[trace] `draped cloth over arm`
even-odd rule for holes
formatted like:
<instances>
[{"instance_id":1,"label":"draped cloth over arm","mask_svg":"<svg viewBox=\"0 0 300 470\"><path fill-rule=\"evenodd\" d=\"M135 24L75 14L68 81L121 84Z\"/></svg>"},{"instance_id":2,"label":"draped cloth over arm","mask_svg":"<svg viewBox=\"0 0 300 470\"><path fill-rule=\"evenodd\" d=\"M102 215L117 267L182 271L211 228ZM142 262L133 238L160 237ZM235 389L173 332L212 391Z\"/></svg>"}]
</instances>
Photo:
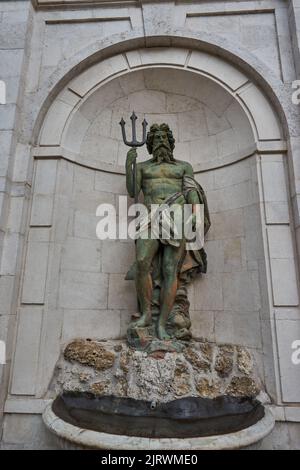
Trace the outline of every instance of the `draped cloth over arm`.
<instances>
[{"instance_id":1,"label":"draped cloth over arm","mask_svg":"<svg viewBox=\"0 0 300 470\"><path fill-rule=\"evenodd\" d=\"M181 264L180 271L180 278L184 278L188 282L193 278L199 273L205 273L207 270L207 257L203 246L201 249L192 251L190 250L185 252L184 258ZM183 193L187 201L188 191L196 191L199 199L200 204L203 204L204 208L204 234L205 236L211 225L207 199L204 191L200 184L191 176L184 176L183 181Z\"/></svg>"}]
</instances>

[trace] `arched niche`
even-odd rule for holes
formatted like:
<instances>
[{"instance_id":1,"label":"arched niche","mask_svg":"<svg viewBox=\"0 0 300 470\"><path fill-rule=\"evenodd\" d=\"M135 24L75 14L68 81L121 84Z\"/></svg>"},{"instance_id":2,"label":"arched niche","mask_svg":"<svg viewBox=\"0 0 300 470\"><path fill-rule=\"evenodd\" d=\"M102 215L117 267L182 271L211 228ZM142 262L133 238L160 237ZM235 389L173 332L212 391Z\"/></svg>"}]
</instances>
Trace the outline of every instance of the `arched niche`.
<instances>
[{"instance_id":1,"label":"arched niche","mask_svg":"<svg viewBox=\"0 0 300 470\"><path fill-rule=\"evenodd\" d=\"M103 112L103 120L110 119L109 114L112 109L127 113L132 106L155 119L168 118L173 121L177 118L184 120L184 112L188 112L187 100L191 99L190 105L191 111L202 107L204 114L202 120L199 112L187 118L195 129L199 127L192 138L205 137L204 129L199 129L207 122L206 136L218 135L219 151L208 159L196 162L196 171L224 165L243 158L254 152L259 146L259 142L268 142L268 148L285 148L280 125L271 105L257 86L249 81L245 75L226 61L203 52L180 49L153 48L128 52L103 61L89 68L69 83L57 97L48 111L39 139L40 147L53 146L60 147L75 161L97 168L108 169L113 172L121 173L124 171L118 155L119 151L120 135L118 131L118 113L114 113L115 120L112 124L115 128L107 135L104 128L101 137L108 137L112 146L112 155L110 161L98 155L95 160L84 147L88 132L93 132L92 127L97 125L95 121ZM162 104L166 96L171 94L187 98L184 110L180 109L179 98L176 110ZM237 145L222 149L222 131L232 129L232 139ZM189 141L181 136L178 142ZM152 91L153 101L149 98ZM144 103L139 96L144 96Z\"/></svg>"},{"instance_id":2,"label":"arched niche","mask_svg":"<svg viewBox=\"0 0 300 470\"><path fill-rule=\"evenodd\" d=\"M258 371L270 394L280 396L276 353L276 337L273 314L273 306L298 305L293 248L284 257L292 267L288 273L293 282L293 289L287 295L281 290L276 277L276 253L272 252L272 241L278 230L290 241L291 235L289 225L289 204L285 179L285 145L281 125L271 104L259 87L241 70L222 58L207 53L189 49L156 47L125 52L94 64L68 82L54 100L47 112L33 153L35 160L35 173L27 255L25 264L21 303L44 305L41 337L44 342L38 368L37 395L45 393L61 346L72 338L80 336L106 338L116 338L124 335L131 313L136 309L134 285L123 278L134 256L134 243L123 241L98 241L95 234L97 205L104 201L116 204L116 196L125 193L124 161L126 150L120 139L119 118L128 116L133 107L141 119L145 114L149 121L168 121L176 136L176 157L192 162L197 178L206 190L212 217L212 227L207 238L209 269L207 275L194 283L190 293L192 322L195 336L218 342L240 344L250 348L257 360ZM38 248L46 260L41 276L32 276L33 264L30 260ZM56 332L55 354L48 355L47 329L50 323ZM280 191L272 194L273 183L280 183ZM139 158L147 158L143 148Z\"/></svg>"}]
</instances>

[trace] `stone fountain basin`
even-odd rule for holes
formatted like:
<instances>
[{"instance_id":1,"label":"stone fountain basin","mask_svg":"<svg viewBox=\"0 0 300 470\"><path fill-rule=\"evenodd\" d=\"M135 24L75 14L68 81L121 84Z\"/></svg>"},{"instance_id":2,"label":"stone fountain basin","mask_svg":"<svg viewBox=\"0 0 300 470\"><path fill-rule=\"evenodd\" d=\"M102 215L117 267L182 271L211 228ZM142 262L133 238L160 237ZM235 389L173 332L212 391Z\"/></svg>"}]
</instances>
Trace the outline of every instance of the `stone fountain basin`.
<instances>
[{"instance_id":1,"label":"stone fountain basin","mask_svg":"<svg viewBox=\"0 0 300 470\"><path fill-rule=\"evenodd\" d=\"M257 400L250 398L238 398L226 396L221 396L214 399L191 397L182 398L166 403L156 404L146 401L108 396L96 397L89 393L73 393L60 394L46 409L43 415L44 422L47 427L58 439L60 447L70 448L118 449L122 450L131 449L231 449L247 446L265 437L274 427L274 419L271 412L263 407Z\"/></svg>"},{"instance_id":2,"label":"stone fountain basin","mask_svg":"<svg viewBox=\"0 0 300 470\"><path fill-rule=\"evenodd\" d=\"M78 427L95 431L119 435L135 436L149 438L187 438L226 434L244 429L256 423L264 417L264 408L257 400L250 398L238 398L227 396L221 396L214 399L195 397L188 397L175 400L165 403L157 403L129 398L123 398L111 396L96 397L91 393L64 393L56 398L52 406L54 413L68 423Z\"/></svg>"}]
</instances>

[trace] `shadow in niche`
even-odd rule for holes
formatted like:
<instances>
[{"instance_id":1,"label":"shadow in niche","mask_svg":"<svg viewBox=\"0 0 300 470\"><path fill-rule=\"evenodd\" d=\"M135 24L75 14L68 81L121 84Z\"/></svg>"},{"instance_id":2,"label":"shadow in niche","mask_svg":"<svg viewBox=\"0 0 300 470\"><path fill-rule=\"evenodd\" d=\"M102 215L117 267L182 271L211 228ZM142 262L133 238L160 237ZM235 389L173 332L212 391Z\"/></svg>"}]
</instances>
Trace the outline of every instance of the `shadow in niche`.
<instances>
[{"instance_id":1,"label":"shadow in niche","mask_svg":"<svg viewBox=\"0 0 300 470\"><path fill-rule=\"evenodd\" d=\"M157 403L129 398L120 398L112 396L95 397L93 394L81 392L67 392L57 397L52 406L53 412L60 418L66 422L81 428L112 434L119 435L155 438L190 438L226 434L247 428L261 420L264 416L264 408L260 402L252 398L239 398L227 396L220 396L214 399L194 397L186 397L166 403Z\"/></svg>"}]
</instances>

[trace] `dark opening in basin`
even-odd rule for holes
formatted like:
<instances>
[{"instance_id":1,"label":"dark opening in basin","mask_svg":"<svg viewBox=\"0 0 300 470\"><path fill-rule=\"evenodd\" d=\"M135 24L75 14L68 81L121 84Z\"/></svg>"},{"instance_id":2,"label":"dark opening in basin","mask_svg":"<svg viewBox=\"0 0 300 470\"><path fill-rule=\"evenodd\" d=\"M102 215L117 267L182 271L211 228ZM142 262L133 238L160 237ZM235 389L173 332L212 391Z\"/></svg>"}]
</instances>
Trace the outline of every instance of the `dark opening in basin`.
<instances>
[{"instance_id":1,"label":"dark opening in basin","mask_svg":"<svg viewBox=\"0 0 300 470\"><path fill-rule=\"evenodd\" d=\"M264 417L264 409L260 402L251 398L238 398L227 396L221 396L214 399L194 397L181 398L167 403L158 403L154 410L151 402L126 398L121 398L110 396L96 397L89 393L64 393L56 398L52 406L54 413L66 422L82 428L111 434L155 438L186 438L225 434L238 431L254 424Z\"/></svg>"}]
</instances>

